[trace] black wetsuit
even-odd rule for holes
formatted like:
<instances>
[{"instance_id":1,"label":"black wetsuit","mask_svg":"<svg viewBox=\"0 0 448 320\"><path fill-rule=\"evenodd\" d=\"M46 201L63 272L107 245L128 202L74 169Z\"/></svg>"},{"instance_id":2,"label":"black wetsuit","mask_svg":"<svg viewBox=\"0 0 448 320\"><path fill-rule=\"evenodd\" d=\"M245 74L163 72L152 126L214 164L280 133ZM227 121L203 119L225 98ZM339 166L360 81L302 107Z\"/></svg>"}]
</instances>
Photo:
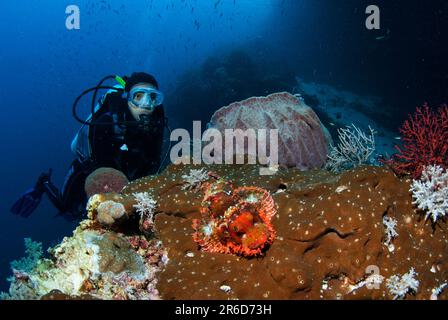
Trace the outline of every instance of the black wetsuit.
<instances>
[{"instance_id":1,"label":"black wetsuit","mask_svg":"<svg viewBox=\"0 0 448 320\"><path fill-rule=\"evenodd\" d=\"M125 174L129 180L134 180L157 172L160 166L164 130L166 122L163 106L156 107L153 113L143 120L137 122L130 112L126 100L122 98L120 93L115 92L107 94L102 106L93 116L93 123L108 123L108 125L103 124L91 126L89 132L89 140L92 151L90 159L76 159L72 164L66 178L62 192L58 191L56 187L49 181L45 182L46 192L52 202L61 213L68 218L78 218L84 214L87 198L84 189L84 184L87 176L95 170L102 167L109 167L119 170ZM112 123L128 121L133 123L123 125L113 125Z\"/></svg>"}]
</instances>

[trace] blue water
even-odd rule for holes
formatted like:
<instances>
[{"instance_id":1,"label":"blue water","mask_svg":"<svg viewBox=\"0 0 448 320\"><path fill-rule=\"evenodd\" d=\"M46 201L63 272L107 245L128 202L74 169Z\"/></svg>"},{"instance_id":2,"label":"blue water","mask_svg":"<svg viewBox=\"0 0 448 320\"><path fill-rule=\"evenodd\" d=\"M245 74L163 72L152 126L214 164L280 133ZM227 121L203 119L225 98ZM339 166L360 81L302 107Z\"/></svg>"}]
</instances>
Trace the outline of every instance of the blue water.
<instances>
[{"instance_id":1,"label":"blue water","mask_svg":"<svg viewBox=\"0 0 448 320\"><path fill-rule=\"evenodd\" d=\"M8 288L5 279L10 273L9 262L23 255L23 237L43 242L45 247L56 243L71 233L77 223L54 217L57 212L46 198L30 218L24 219L9 214L9 208L19 194L31 186L39 174L50 167L54 169L53 181L60 186L72 158L70 142L78 127L71 115L71 103L85 88L92 87L103 77L110 74L126 75L136 71L144 71L155 75L167 97L166 109L171 123L175 126L191 123L195 115L206 121L214 110L233 101L269 91L291 88L295 76L363 94L380 96L393 114L397 125L418 105L426 101L435 105L447 101L448 77L446 40L447 1L383 1L376 1L383 13L381 30L369 31L364 28L366 1L266 0L94 0L57 1L47 0L28 0L24 2L0 1L0 34L2 42L0 56L0 114L2 121L0 140L2 147L0 173L0 290ZM228 71L242 69L237 81L229 81L227 86L235 86L235 95L216 98L205 89L216 84L208 77L204 63L212 59L219 66L227 62ZM77 4L81 13L81 29L69 31L65 26L65 10L68 4ZM256 80L272 74L277 76L270 87L257 87ZM199 113L189 112L196 108L192 103L201 104ZM247 69L244 58L250 58L251 69ZM240 52L233 61L228 58L233 52ZM82 108L88 109L87 101Z\"/></svg>"}]
</instances>

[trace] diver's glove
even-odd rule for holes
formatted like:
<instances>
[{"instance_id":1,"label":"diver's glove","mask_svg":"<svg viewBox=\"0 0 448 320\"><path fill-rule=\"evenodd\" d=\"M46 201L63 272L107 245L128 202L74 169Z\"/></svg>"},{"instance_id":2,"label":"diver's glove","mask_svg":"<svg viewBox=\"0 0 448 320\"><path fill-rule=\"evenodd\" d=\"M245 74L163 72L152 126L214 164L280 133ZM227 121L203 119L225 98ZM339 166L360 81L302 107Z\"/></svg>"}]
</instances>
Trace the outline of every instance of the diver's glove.
<instances>
[{"instance_id":1,"label":"diver's glove","mask_svg":"<svg viewBox=\"0 0 448 320\"><path fill-rule=\"evenodd\" d=\"M29 217L33 213L40 203L43 195L45 192L45 183L49 182L52 174L52 169L50 169L48 173L42 173L39 177L34 187L26 191L15 203L10 210L13 214L22 216L23 217Z\"/></svg>"}]
</instances>

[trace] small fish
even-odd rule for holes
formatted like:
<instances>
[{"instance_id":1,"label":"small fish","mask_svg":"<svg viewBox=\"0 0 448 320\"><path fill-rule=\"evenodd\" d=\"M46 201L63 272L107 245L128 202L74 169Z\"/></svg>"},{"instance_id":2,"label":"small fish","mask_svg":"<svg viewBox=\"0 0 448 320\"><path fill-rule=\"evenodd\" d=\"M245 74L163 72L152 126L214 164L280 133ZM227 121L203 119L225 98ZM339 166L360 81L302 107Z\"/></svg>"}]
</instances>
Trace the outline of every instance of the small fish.
<instances>
[{"instance_id":1,"label":"small fish","mask_svg":"<svg viewBox=\"0 0 448 320\"><path fill-rule=\"evenodd\" d=\"M331 122L329 122L330 127L331 126L335 126L335 124Z\"/></svg>"},{"instance_id":2,"label":"small fish","mask_svg":"<svg viewBox=\"0 0 448 320\"><path fill-rule=\"evenodd\" d=\"M390 33L391 33L390 29L387 29L386 34L381 36L376 37L375 40L388 40L390 37Z\"/></svg>"},{"instance_id":3,"label":"small fish","mask_svg":"<svg viewBox=\"0 0 448 320\"><path fill-rule=\"evenodd\" d=\"M396 140L401 140L401 137L399 136L393 138Z\"/></svg>"}]
</instances>

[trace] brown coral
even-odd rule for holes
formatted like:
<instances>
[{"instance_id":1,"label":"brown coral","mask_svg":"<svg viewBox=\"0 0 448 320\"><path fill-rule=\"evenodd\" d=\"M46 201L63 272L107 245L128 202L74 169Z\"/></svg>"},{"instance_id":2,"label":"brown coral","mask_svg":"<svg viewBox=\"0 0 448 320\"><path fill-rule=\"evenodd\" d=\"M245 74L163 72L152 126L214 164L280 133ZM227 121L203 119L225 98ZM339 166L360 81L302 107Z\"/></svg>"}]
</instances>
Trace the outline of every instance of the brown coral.
<instances>
[{"instance_id":1,"label":"brown coral","mask_svg":"<svg viewBox=\"0 0 448 320\"><path fill-rule=\"evenodd\" d=\"M137 184L129 186L129 192L137 192L152 188L160 206L156 221L157 236L169 250L169 261L159 278L158 289L163 299L393 299L385 283L393 274L404 274L414 267L420 284L417 293L406 298L429 299L433 290L448 279L446 224L442 222L436 230L416 215L409 189L409 181L399 179L391 171L376 167L363 167L336 175L323 171L300 172L296 169L281 169L276 175L260 177L258 166L241 166L203 166L205 170L212 171L238 186L257 186L270 192L278 212L271 221L276 231L276 238L265 255L254 259L246 259L237 255L227 255L199 250L197 243L192 240L192 221L203 217L201 213L203 194L182 191L182 175L192 167L184 166L171 166L162 175L141 180ZM353 289L366 279L368 266L377 266L384 280L377 289L370 290L365 286ZM392 240L395 250L391 252L385 243L386 236L383 221L384 214L397 220L397 237ZM227 200L215 206L221 214L226 211ZM229 195L230 187L222 186L213 191L223 191ZM439 294L439 299L447 299L448 290ZM224 285L230 287L231 291L224 291L219 288ZM218 194L211 191L210 196Z\"/></svg>"}]
</instances>

